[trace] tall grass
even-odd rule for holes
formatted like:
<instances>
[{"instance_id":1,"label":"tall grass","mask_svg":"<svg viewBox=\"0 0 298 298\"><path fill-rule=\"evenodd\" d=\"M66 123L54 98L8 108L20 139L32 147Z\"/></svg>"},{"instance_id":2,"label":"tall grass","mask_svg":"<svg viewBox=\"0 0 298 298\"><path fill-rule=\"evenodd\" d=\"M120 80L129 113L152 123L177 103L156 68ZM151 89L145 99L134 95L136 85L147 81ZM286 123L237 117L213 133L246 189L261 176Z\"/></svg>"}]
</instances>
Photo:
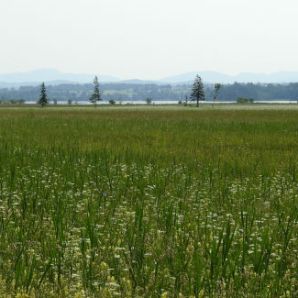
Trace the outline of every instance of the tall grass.
<instances>
[{"instance_id":1,"label":"tall grass","mask_svg":"<svg viewBox=\"0 0 298 298\"><path fill-rule=\"evenodd\" d=\"M298 180L297 173L298 141L298 111L211 111L151 109L144 110L98 109L0 109L0 297L294 297L298 296L297 256L298 242Z\"/></svg>"}]
</instances>

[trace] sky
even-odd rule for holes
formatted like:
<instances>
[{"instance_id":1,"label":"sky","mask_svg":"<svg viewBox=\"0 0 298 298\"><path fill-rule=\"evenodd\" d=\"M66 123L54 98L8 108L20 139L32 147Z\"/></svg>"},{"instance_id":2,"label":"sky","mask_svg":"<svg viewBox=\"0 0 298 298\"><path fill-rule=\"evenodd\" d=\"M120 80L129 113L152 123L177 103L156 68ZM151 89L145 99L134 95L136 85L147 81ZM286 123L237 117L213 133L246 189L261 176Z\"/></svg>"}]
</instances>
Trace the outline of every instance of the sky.
<instances>
[{"instance_id":1,"label":"sky","mask_svg":"<svg viewBox=\"0 0 298 298\"><path fill-rule=\"evenodd\" d=\"M159 79L167 76L194 71L216 71L231 74L246 72L298 71L298 19L296 15L298 11L298 0L136 0L0 0L0 73L8 73L26 71L43 68L54 68L64 72L101 74L118 76L123 79L135 78L144 79Z\"/></svg>"}]
</instances>

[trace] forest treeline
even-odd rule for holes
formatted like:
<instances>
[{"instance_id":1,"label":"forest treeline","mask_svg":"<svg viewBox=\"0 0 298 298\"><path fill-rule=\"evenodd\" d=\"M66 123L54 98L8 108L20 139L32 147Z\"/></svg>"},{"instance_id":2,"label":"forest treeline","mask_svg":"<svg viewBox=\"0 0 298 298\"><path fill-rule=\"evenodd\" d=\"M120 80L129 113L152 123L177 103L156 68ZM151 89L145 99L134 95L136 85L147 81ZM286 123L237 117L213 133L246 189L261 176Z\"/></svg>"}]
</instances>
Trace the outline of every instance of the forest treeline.
<instances>
[{"instance_id":1,"label":"forest treeline","mask_svg":"<svg viewBox=\"0 0 298 298\"><path fill-rule=\"evenodd\" d=\"M192 88L192 84L171 85L167 84L163 85L153 84L139 84L117 83L102 83L100 86L103 100L143 100L150 98L153 100L185 100L185 98L190 96ZM298 83L282 84L269 84L235 83L233 84L223 85L218 95L218 100L236 100L241 97L250 98L256 100L298 100ZM48 85L47 89L49 100L66 101L70 100L75 101L80 101L89 100L93 90L93 84L64 84L60 85ZM27 86L16 89L0 89L0 100L15 100L36 101L40 93L40 86L33 87ZM214 96L214 85L209 84L205 84L205 90L206 100L212 100Z\"/></svg>"}]
</instances>

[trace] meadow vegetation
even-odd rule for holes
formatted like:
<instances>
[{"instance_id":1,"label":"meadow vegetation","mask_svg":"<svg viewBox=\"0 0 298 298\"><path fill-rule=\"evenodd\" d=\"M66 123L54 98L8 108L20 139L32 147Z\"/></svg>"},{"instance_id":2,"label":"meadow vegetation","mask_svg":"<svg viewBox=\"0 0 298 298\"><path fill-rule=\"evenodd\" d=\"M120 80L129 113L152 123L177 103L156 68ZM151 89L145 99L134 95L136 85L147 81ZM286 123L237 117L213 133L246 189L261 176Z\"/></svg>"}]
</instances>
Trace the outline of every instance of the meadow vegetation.
<instances>
[{"instance_id":1,"label":"meadow vegetation","mask_svg":"<svg viewBox=\"0 0 298 298\"><path fill-rule=\"evenodd\" d=\"M298 110L200 110L193 108L172 109L168 108L91 108L0 108L0 297L197 297L298 297L298 238Z\"/></svg>"}]
</instances>

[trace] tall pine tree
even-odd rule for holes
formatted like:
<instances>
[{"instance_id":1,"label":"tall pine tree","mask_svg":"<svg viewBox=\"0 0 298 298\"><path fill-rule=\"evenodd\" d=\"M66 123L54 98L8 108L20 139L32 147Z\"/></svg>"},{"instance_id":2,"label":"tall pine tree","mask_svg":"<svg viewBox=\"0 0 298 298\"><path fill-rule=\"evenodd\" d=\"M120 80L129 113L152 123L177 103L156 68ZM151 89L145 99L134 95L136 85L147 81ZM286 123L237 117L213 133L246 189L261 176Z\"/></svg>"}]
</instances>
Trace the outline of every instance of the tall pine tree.
<instances>
[{"instance_id":1,"label":"tall pine tree","mask_svg":"<svg viewBox=\"0 0 298 298\"><path fill-rule=\"evenodd\" d=\"M38 104L42 106L43 107L47 105L48 103L47 91L46 90L45 84L44 81L41 85L40 92L40 96L38 102Z\"/></svg>"},{"instance_id":2,"label":"tall pine tree","mask_svg":"<svg viewBox=\"0 0 298 298\"><path fill-rule=\"evenodd\" d=\"M92 94L89 100L89 101L95 105L96 105L96 103L102 100L99 87L98 77L96 75L93 82L94 86L94 89Z\"/></svg>"},{"instance_id":3,"label":"tall pine tree","mask_svg":"<svg viewBox=\"0 0 298 298\"><path fill-rule=\"evenodd\" d=\"M199 107L199 102L205 100L205 96L204 87L201 77L198 75L197 75L193 84L191 96L191 100L197 102L197 107Z\"/></svg>"}]
</instances>

